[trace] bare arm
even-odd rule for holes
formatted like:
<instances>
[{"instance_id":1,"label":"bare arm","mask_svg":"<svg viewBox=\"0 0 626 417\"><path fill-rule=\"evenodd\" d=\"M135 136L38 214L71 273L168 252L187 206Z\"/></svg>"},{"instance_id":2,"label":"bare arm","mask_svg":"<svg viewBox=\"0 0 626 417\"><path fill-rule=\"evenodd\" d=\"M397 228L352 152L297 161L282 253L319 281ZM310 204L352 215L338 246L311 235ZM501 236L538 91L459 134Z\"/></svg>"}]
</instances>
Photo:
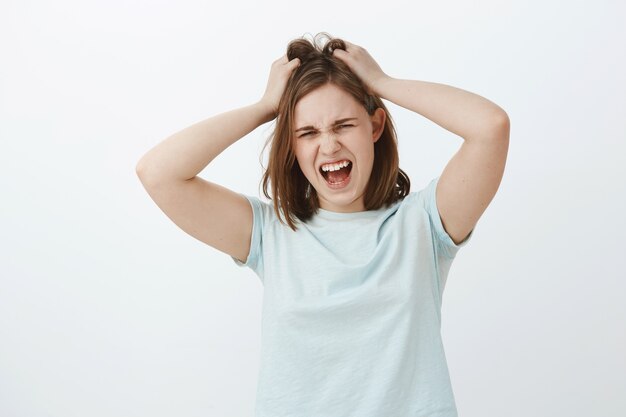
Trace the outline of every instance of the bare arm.
<instances>
[{"instance_id":1,"label":"bare arm","mask_svg":"<svg viewBox=\"0 0 626 417\"><path fill-rule=\"evenodd\" d=\"M398 79L388 76L364 48L346 41L347 51L334 49L334 55L346 63L351 69L364 83L372 94L390 101L400 106L422 115L445 129L465 139L482 139L486 136L493 136L494 130L499 138L503 125L508 124L508 117L504 110L490 100L468 91L448 85L427 81Z\"/></svg>"},{"instance_id":2,"label":"bare arm","mask_svg":"<svg viewBox=\"0 0 626 417\"><path fill-rule=\"evenodd\" d=\"M197 239L244 262L248 258L253 224L252 208L244 196L217 184L205 180L197 176L209 163L229 146L262 124L274 119L279 101L289 76L299 62L295 60L290 61L284 56L273 63L266 92L259 102L214 116L190 126L169 137L153 148L141 158L136 167L136 172L149 195L167 216L183 230Z\"/></svg>"},{"instance_id":3,"label":"bare arm","mask_svg":"<svg viewBox=\"0 0 626 417\"><path fill-rule=\"evenodd\" d=\"M228 147L262 124L271 121L273 117L272 111L261 102L223 113L209 118L194 124L167 138L143 156L137 166L137 171L140 177L148 178L174 180L187 180L193 178L200 172L216 157Z\"/></svg>"},{"instance_id":4,"label":"bare arm","mask_svg":"<svg viewBox=\"0 0 626 417\"><path fill-rule=\"evenodd\" d=\"M424 81L403 80L384 78L376 87L381 96L399 105L422 115L449 131L458 135L464 139L459 151L453 156L441 174L436 192L437 205L444 228L456 244L463 242L474 228L496 194L503 177L509 146L510 123L508 116L503 109L487 99L475 94L452 86Z\"/></svg>"},{"instance_id":5,"label":"bare arm","mask_svg":"<svg viewBox=\"0 0 626 417\"><path fill-rule=\"evenodd\" d=\"M333 54L346 63L365 84L372 93L423 116L449 131L456 134L464 139L460 149L451 159L440 176L436 191L436 203L444 228L456 244L464 241L475 226L497 192L503 176L508 151L510 130L510 121L505 111L494 103L476 94L448 85L424 81L395 79L385 74L377 63L364 48L347 42L347 51L335 49Z\"/></svg>"},{"instance_id":6,"label":"bare arm","mask_svg":"<svg viewBox=\"0 0 626 417\"><path fill-rule=\"evenodd\" d=\"M375 94L400 106L415 112L425 117L449 131L465 139L482 139L495 133L500 136L500 127L506 123L507 116L504 110L489 100L474 93L444 84L417 80L403 80L390 77L381 78L374 88Z\"/></svg>"}]
</instances>

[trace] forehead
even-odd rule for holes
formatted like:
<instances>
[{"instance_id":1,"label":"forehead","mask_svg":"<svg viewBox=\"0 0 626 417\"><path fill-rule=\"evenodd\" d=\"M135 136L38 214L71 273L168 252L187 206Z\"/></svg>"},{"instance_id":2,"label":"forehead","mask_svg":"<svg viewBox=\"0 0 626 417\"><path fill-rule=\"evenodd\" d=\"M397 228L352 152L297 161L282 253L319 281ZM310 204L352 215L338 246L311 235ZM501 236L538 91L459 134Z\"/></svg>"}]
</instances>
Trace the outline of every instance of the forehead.
<instances>
[{"instance_id":1,"label":"forehead","mask_svg":"<svg viewBox=\"0 0 626 417\"><path fill-rule=\"evenodd\" d=\"M295 107L294 120L296 128L304 125L323 126L330 125L339 119L347 117L360 117L365 111L362 105L355 100L350 94L333 84L327 84L312 91L300 99Z\"/></svg>"}]
</instances>

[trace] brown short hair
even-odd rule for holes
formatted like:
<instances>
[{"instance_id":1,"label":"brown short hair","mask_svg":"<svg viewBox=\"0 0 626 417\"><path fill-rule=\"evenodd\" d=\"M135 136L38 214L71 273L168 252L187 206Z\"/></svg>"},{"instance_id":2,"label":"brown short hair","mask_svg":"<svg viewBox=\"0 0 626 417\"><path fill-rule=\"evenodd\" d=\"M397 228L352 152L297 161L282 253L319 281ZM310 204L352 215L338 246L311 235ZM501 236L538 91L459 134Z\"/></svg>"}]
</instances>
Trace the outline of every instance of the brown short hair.
<instances>
[{"instance_id":1,"label":"brown short hair","mask_svg":"<svg viewBox=\"0 0 626 417\"><path fill-rule=\"evenodd\" d=\"M382 108L386 114L385 127L380 137L374 144L374 160L371 174L364 195L364 206L366 210L375 210L404 198L410 192L410 179L399 166L396 132L389 112L380 98L367 92L364 84L342 61L332 55L334 49L347 49L342 39L331 37L327 32L320 32L311 41L303 37L291 41L287 47L287 56L289 60L299 57L301 64L292 73L279 103L275 128L265 144L264 148L271 143L268 165L262 177L263 194L271 199L267 189L270 182L274 203L274 210L280 221L285 224L278 209L280 208L289 227L296 231L295 223L298 219L303 222L309 219L317 212L319 205L318 194L303 173L295 157L293 127L295 108L298 101L308 93L329 83L333 84L347 92L363 105L370 117L377 108ZM320 43L324 38L329 39L323 47Z\"/></svg>"}]
</instances>

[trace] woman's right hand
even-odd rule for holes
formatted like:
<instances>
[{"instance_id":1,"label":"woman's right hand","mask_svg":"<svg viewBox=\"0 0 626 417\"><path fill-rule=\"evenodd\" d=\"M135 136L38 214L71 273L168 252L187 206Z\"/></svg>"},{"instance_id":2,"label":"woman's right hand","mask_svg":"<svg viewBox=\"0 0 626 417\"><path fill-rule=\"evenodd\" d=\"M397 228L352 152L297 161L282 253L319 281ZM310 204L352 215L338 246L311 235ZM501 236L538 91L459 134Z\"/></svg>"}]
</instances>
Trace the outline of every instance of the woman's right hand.
<instances>
[{"instance_id":1,"label":"woman's right hand","mask_svg":"<svg viewBox=\"0 0 626 417\"><path fill-rule=\"evenodd\" d=\"M288 80L291 75L292 71L300 65L300 61L299 58L295 58L290 61L289 62L286 54L280 58L273 62L271 68L267 86L264 94L260 101L272 114L272 119L276 117L279 103L286 86Z\"/></svg>"}]
</instances>

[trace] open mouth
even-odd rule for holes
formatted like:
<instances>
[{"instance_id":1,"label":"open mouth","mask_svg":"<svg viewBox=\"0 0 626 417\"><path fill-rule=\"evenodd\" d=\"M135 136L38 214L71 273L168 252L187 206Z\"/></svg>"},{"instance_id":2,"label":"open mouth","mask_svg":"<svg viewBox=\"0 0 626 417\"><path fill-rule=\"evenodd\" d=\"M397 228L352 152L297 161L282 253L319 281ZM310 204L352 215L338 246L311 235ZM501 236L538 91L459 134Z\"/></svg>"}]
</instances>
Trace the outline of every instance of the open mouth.
<instances>
[{"instance_id":1,"label":"open mouth","mask_svg":"<svg viewBox=\"0 0 626 417\"><path fill-rule=\"evenodd\" d=\"M330 184L339 184L345 181L349 177L352 167L352 162L348 161L348 163L346 166L334 171L323 171L320 166L319 171L326 181Z\"/></svg>"}]
</instances>

